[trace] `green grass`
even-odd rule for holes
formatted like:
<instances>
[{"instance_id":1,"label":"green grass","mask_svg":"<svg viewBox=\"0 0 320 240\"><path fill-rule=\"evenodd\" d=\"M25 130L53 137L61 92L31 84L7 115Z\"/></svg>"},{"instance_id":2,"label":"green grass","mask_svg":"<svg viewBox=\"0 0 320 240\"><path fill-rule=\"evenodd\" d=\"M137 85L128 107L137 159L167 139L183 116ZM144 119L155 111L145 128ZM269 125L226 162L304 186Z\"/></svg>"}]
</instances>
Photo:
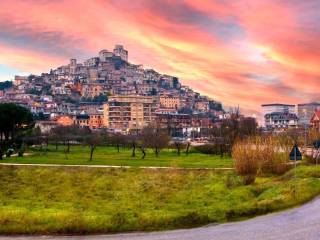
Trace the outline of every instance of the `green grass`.
<instances>
[{"instance_id":1,"label":"green grass","mask_svg":"<svg viewBox=\"0 0 320 240\"><path fill-rule=\"evenodd\" d=\"M88 146L72 146L70 154L67 155L68 159L67 160L64 151L65 147L60 146L59 151L55 151L55 147L51 146L46 154L43 152L37 150L33 150L31 156L25 156L21 158L17 157L6 159L0 162L19 163L37 163L60 164L74 164L85 165L85 164L100 165L134 166L135 167L143 166L164 167L174 167L197 168L207 167L210 168L215 168L232 167L232 159L228 156L222 157L215 155L208 155L192 151L188 156L183 152L179 157L174 149L165 149L161 151L159 157L155 157L155 155L151 149L147 149L147 154L145 159L141 159L142 153L137 149L135 158L131 157L131 149L127 149L121 148L119 154L116 148L112 147L97 147L94 153L93 160L88 162L90 151Z\"/></svg>"},{"instance_id":2,"label":"green grass","mask_svg":"<svg viewBox=\"0 0 320 240\"><path fill-rule=\"evenodd\" d=\"M310 167L300 166L297 171L298 198L294 198L294 183L292 170L281 177L261 177L256 179L256 184L248 186L242 185L239 177L235 176L232 171L154 169L112 169L22 166L0 166L0 234L71 234L106 233L127 231L158 230L191 227L216 222L224 222L241 219L282 209L296 205L309 200L320 193L320 167Z\"/></svg>"}]
</instances>

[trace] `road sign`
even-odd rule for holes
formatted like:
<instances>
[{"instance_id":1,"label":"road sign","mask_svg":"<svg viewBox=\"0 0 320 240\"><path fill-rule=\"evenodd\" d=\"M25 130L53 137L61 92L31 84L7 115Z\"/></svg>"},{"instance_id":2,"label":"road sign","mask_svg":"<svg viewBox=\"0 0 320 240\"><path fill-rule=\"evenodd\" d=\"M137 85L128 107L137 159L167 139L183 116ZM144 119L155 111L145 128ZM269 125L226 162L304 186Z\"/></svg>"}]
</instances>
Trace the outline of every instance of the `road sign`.
<instances>
[{"instance_id":1,"label":"road sign","mask_svg":"<svg viewBox=\"0 0 320 240\"><path fill-rule=\"evenodd\" d=\"M290 156L290 160L294 161L301 160L302 160L302 155L297 145L298 144L295 144L292 149L289 156Z\"/></svg>"},{"instance_id":2,"label":"road sign","mask_svg":"<svg viewBox=\"0 0 320 240\"><path fill-rule=\"evenodd\" d=\"M296 172L297 160L302 160L302 155L297 145L298 144L295 144L292 149L289 155L290 159L290 160L295 161L294 164L294 183L295 181L294 196L296 200L297 197L297 187Z\"/></svg>"}]
</instances>

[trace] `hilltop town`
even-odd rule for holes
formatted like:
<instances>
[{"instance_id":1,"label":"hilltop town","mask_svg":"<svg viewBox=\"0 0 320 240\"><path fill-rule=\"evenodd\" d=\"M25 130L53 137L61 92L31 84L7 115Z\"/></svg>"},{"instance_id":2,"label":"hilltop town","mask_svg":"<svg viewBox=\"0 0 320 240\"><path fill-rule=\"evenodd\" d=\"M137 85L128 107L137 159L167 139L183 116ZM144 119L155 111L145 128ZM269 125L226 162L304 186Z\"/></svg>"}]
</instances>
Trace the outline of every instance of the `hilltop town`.
<instances>
[{"instance_id":1,"label":"hilltop town","mask_svg":"<svg viewBox=\"0 0 320 240\"><path fill-rule=\"evenodd\" d=\"M188 87L182 85L177 77L160 73L152 69L144 69L142 65L131 64L128 60L128 51L121 45L116 45L113 51L101 50L97 56L80 63L75 59L70 59L69 64L58 67L40 75L20 76L15 76L13 84L0 91L0 102L9 102L18 104L29 108L36 118L43 121L42 128L58 125L73 125L86 126L92 129L106 128L123 132L136 129L141 129L151 123L156 123L166 127L169 123L178 131L178 135L187 135L196 128L200 132L226 116L221 103L200 94Z\"/></svg>"}]
</instances>

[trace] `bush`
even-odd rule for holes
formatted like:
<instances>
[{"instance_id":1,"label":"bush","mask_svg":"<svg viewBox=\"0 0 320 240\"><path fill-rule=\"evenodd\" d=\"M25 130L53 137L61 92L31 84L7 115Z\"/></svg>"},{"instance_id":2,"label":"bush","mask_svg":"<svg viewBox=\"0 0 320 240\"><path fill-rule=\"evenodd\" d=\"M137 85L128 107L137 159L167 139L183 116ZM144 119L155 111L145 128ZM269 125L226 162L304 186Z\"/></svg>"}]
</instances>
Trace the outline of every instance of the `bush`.
<instances>
[{"instance_id":1,"label":"bush","mask_svg":"<svg viewBox=\"0 0 320 240\"><path fill-rule=\"evenodd\" d=\"M256 151L251 148L251 142L247 140L242 140L244 141L238 142L233 146L232 154L234 161L235 170L238 175L243 176L243 181L246 185L254 183L257 174L258 168L258 163L256 153Z\"/></svg>"},{"instance_id":2,"label":"bush","mask_svg":"<svg viewBox=\"0 0 320 240\"><path fill-rule=\"evenodd\" d=\"M308 164L320 164L320 158L318 157L314 154L310 155L308 155L304 156L304 158Z\"/></svg>"},{"instance_id":3,"label":"bush","mask_svg":"<svg viewBox=\"0 0 320 240\"><path fill-rule=\"evenodd\" d=\"M269 136L271 137L261 138L255 143L259 145L257 148L259 158L258 160L261 166L261 173L282 175L284 173L289 170L290 166L288 164L289 154L294 143L291 138L281 136L279 137L275 137Z\"/></svg>"},{"instance_id":4,"label":"bush","mask_svg":"<svg viewBox=\"0 0 320 240\"><path fill-rule=\"evenodd\" d=\"M257 173L268 174L276 174L280 175L284 173L290 169L290 166L287 164L289 156L289 153L293 144L288 137L288 139L277 137L267 136L269 137L252 137L236 142L233 148L232 155L235 161L235 165L236 171L240 176L244 176L244 183L247 184L253 183Z\"/></svg>"},{"instance_id":5,"label":"bush","mask_svg":"<svg viewBox=\"0 0 320 240\"><path fill-rule=\"evenodd\" d=\"M216 154L214 155L220 154L220 147L218 145L214 144L204 144L206 145L202 145L196 146L194 147L196 151L197 151L204 154L213 154L211 155Z\"/></svg>"}]
</instances>

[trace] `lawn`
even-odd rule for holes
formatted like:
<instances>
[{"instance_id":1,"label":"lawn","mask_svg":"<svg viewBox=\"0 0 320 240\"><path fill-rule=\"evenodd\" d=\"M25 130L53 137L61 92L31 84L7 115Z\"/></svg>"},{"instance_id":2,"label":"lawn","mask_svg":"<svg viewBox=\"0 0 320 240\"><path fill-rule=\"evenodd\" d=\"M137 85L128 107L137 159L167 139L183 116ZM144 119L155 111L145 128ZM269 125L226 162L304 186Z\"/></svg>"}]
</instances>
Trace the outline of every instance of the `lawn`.
<instances>
[{"instance_id":1,"label":"lawn","mask_svg":"<svg viewBox=\"0 0 320 240\"><path fill-rule=\"evenodd\" d=\"M29 150L30 156L18 157L11 157L0 162L19 163L38 163L61 164L74 164L85 165L85 164L100 165L134 166L135 167L143 166L164 167L206 168L217 168L232 167L232 159L228 156L222 157L215 155L208 155L196 152L192 150L188 157L183 151L179 157L174 149L165 149L161 151L159 157L155 157L155 155L151 149L147 149L147 154L145 159L141 159L142 155L139 149L136 150L136 157L131 157L132 150L127 148L121 148L119 154L116 148L112 147L97 147L94 153L93 161L89 161L90 150L88 146L72 146L69 154L65 155L64 152L65 147L61 145L57 152L54 146L50 146L49 150L47 153L37 150Z\"/></svg>"},{"instance_id":2,"label":"lawn","mask_svg":"<svg viewBox=\"0 0 320 240\"><path fill-rule=\"evenodd\" d=\"M296 205L309 200L320 193L320 167L312 167L300 166L297 170L297 194L295 199L293 170L280 177L259 177L254 185L244 186L239 177L235 176L233 171L156 169L106 169L88 168L13 166L0 166L0 234L73 234L106 233L127 231L158 230L192 227L209 223L224 222L241 219L282 209Z\"/></svg>"}]
</instances>

